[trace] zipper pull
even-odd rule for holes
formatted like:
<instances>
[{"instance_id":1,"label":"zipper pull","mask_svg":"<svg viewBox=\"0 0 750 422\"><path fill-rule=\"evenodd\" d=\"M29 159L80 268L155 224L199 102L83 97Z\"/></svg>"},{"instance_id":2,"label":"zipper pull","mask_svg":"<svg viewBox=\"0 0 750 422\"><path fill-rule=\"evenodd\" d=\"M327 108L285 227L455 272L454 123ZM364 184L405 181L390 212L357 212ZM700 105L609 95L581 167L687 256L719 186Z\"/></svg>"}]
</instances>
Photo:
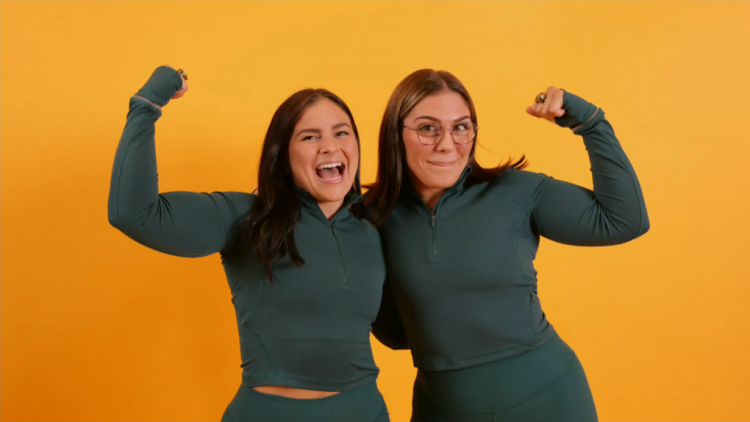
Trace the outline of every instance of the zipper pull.
<instances>
[{"instance_id":1,"label":"zipper pull","mask_svg":"<svg viewBox=\"0 0 750 422\"><path fill-rule=\"evenodd\" d=\"M431 222L431 227L434 228L436 227L436 216L434 215L432 215Z\"/></svg>"},{"instance_id":2,"label":"zipper pull","mask_svg":"<svg viewBox=\"0 0 750 422\"><path fill-rule=\"evenodd\" d=\"M336 236L336 233L335 228L336 228L334 223L331 224L332 231L334 236Z\"/></svg>"}]
</instances>

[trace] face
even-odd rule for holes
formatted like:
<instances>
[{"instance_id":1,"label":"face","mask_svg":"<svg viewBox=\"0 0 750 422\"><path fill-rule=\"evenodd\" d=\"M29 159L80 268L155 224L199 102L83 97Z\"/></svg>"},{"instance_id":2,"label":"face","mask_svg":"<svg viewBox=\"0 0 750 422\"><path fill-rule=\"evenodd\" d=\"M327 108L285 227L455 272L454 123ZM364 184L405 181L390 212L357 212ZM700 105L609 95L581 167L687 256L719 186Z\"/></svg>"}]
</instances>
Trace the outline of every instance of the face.
<instances>
[{"instance_id":1,"label":"face","mask_svg":"<svg viewBox=\"0 0 750 422\"><path fill-rule=\"evenodd\" d=\"M434 145L424 145L420 142L416 131L408 128L402 128L402 134L406 152L406 159L409 169L409 176L417 191L421 193L426 190L443 191L455 184L468 163L473 142L463 145L458 145L454 143L448 128L460 123L471 123L469 106L460 95L452 91L446 91L428 96L418 103L403 120L404 125L412 128L416 128L425 124L436 123L446 128L441 140Z\"/></svg>"},{"instance_id":2,"label":"face","mask_svg":"<svg viewBox=\"0 0 750 422\"><path fill-rule=\"evenodd\" d=\"M304 110L301 117L295 127L289 147L289 154L291 170L295 184L312 195L320 203L341 203L353 185L359 162L359 151L356 137L352 128L352 124L347 114L333 102L327 99L321 99Z\"/></svg>"}]
</instances>

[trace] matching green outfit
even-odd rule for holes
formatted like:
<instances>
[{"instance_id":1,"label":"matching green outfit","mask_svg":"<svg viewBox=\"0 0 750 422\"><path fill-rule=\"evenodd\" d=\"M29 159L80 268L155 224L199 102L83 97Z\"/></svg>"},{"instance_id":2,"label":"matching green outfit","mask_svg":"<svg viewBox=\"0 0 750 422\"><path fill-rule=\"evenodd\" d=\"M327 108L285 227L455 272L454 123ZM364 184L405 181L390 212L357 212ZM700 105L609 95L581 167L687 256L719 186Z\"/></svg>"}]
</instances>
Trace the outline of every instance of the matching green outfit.
<instances>
[{"instance_id":1,"label":"matching green outfit","mask_svg":"<svg viewBox=\"0 0 750 422\"><path fill-rule=\"evenodd\" d=\"M184 257L200 257L220 253L231 292L239 330L243 372L242 384L222 420L359 422L388 420L387 409L375 384L378 370L373 360L369 339L371 326L381 308L372 332L391 348L410 348L419 374L415 383L413 421L430 422L469 421L530 421L583 422L596 420L596 411L582 367L572 350L558 337L542 311L537 291L537 274L533 266L540 235L561 243L584 246L613 245L631 240L648 231L649 223L638 179L602 110L567 92L562 105L568 114L556 122L582 136L590 157L594 191L531 172L508 170L489 183L472 183L469 167L431 212L407 180L396 207L379 233L367 222L354 217L347 207L362 198L350 194L343 209L329 222L312 196L297 188L302 213L294 232L297 246L306 264L295 269L288 255L274 265L274 282L266 282L263 266L237 229L240 221L252 208L256 197L247 193L230 192L204 193L180 192L159 193L154 137L161 110L183 83L174 70L161 66L131 101L127 121L115 158L109 200L109 222L137 242L158 251ZM343 392L320 400L296 400L259 393L250 387L265 385Z\"/></svg>"},{"instance_id":2,"label":"matching green outfit","mask_svg":"<svg viewBox=\"0 0 750 422\"><path fill-rule=\"evenodd\" d=\"M648 231L649 223L639 181L602 110L566 91L563 107L568 114L555 120L561 126L571 128L582 137L589 154L594 185L593 191L540 174L510 169L489 182L472 183L469 167L430 211L407 179L393 213L380 228L387 259L387 281L381 312L372 332L384 343L394 348L410 348L419 374L415 383L413 421L528 421L585 422L597 419L586 377L574 353L560 340L541 308L534 265L540 236L565 244L584 246L614 245L634 239ZM403 326L399 322L393 307L397 307Z\"/></svg>"},{"instance_id":3,"label":"matching green outfit","mask_svg":"<svg viewBox=\"0 0 750 422\"><path fill-rule=\"evenodd\" d=\"M302 216L294 229L296 245L306 264L295 269L288 254L273 265L274 281L266 282L263 265L238 231L238 223L252 208L256 198L253 194L233 192L200 193L184 192L159 193L155 148L155 124L161 115L160 106L164 106L183 83L175 70L161 66L131 101L126 125L116 152L108 206L110 223L132 239L154 250L182 257L199 257L220 253L235 307L240 340L243 374L241 387L225 413L223 421L261 421L265 422L314 421L318 422L389 421L387 409L375 383L378 373L371 351L370 330L379 308L385 275L385 264L379 235L371 224L352 215L348 207L362 198L356 195L348 196L343 208L329 222L311 195L298 188ZM317 400L297 400L263 394L254 390L253 386L283 386L343 393Z\"/></svg>"}]
</instances>

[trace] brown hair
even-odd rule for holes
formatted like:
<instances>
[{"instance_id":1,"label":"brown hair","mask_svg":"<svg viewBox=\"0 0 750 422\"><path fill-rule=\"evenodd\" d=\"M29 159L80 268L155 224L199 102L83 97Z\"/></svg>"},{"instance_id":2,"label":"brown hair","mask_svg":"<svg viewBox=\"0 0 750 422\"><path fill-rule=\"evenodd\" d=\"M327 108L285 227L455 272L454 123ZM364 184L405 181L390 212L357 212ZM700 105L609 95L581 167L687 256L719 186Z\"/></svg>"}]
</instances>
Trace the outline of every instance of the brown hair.
<instances>
[{"instance_id":1,"label":"brown hair","mask_svg":"<svg viewBox=\"0 0 750 422\"><path fill-rule=\"evenodd\" d=\"M403 120L420 101L428 96L447 91L456 92L465 100L470 111L471 120L478 125L476 112L472 99L464 86L455 76L448 72L423 69L414 72L401 81L389 99L380 127L378 169L376 181L370 188L365 204L368 213L367 218L376 226L382 224L390 214L397 203L401 190L407 165L405 149L402 136L402 128ZM468 165L472 171L466 183L471 185L491 180L509 168L523 169L529 164L524 156L515 161L510 159L494 168L482 168L475 159L475 149L478 141L476 137L470 152Z\"/></svg>"},{"instance_id":2,"label":"brown hair","mask_svg":"<svg viewBox=\"0 0 750 422\"><path fill-rule=\"evenodd\" d=\"M258 199L250 212L241 223L241 230L264 265L267 280L272 282L272 266L275 261L283 258L288 251L294 266L299 267L305 263L296 246L294 235L294 228L300 217L300 206L291 172L289 153L289 147L295 126L307 108L322 99L330 100L344 111L350 119L353 131L359 147L359 135L353 116L344 101L334 94L324 89L305 89L295 93L282 103L276 111L268 128L263 145L258 175ZM360 195L361 191L359 165L351 192ZM361 203L352 207L356 215L362 215Z\"/></svg>"}]
</instances>

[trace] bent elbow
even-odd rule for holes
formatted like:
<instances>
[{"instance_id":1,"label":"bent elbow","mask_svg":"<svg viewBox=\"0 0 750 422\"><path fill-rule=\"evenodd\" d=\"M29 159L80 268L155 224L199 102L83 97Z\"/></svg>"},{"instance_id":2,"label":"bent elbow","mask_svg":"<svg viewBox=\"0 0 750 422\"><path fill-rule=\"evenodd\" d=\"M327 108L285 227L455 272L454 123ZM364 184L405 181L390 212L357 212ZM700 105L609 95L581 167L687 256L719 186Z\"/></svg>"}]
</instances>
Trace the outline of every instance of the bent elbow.
<instances>
[{"instance_id":1,"label":"bent elbow","mask_svg":"<svg viewBox=\"0 0 750 422\"><path fill-rule=\"evenodd\" d=\"M642 220L637 223L631 225L629 229L623 232L621 237L622 239L620 243L625 243L629 241L634 240L642 236L647 233L650 229L650 222L648 217L646 213L644 212Z\"/></svg>"},{"instance_id":2,"label":"bent elbow","mask_svg":"<svg viewBox=\"0 0 750 422\"><path fill-rule=\"evenodd\" d=\"M121 227L115 211L114 211L112 206L108 206L108 220L110 225L115 228L121 231Z\"/></svg>"},{"instance_id":3,"label":"bent elbow","mask_svg":"<svg viewBox=\"0 0 750 422\"><path fill-rule=\"evenodd\" d=\"M647 215L644 215L644 219L640 233L635 237L639 237L647 233L650 229L650 221Z\"/></svg>"},{"instance_id":4,"label":"bent elbow","mask_svg":"<svg viewBox=\"0 0 750 422\"><path fill-rule=\"evenodd\" d=\"M650 222L648 216L644 213L643 219L640 225L639 229L632 238L631 240L633 240L642 236L647 233L650 229Z\"/></svg>"}]
</instances>

